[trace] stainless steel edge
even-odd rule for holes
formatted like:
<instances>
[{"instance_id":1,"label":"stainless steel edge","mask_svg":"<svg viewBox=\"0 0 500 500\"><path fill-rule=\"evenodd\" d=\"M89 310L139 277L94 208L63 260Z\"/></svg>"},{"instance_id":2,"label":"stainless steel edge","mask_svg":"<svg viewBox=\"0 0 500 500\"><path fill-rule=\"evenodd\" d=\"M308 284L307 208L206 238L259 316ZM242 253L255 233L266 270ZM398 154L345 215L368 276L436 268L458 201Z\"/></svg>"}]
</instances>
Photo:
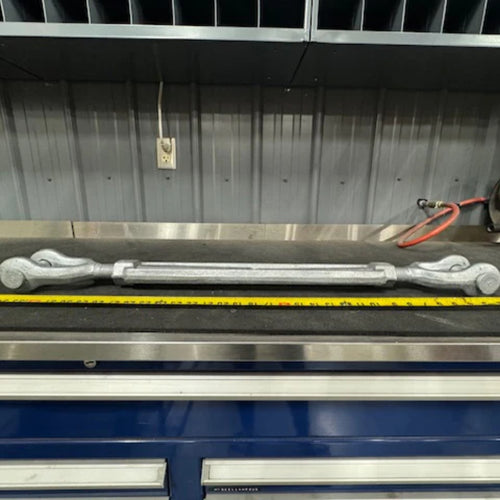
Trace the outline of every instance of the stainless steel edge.
<instances>
[{"instance_id":1,"label":"stainless steel edge","mask_svg":"<svg viewBox=\"0 0 500 500\"><path fill-rule=\"evenodd\" d=\"M254 335L209 333L205 334L148 333L144 332L122 333L98 332L39 332L5 331L0 333L0 360L5 361L183 361L258 361L365 362L500 362L500 338L437 338L361 336L342 337L325 335L321 336L268 334Z\"/></svg>"},{"instance_id":2,"label":"stainless steel edge","mask_svg":"<svg viewBox=\"0 0 500 500\"><path fill-rule=\"evenodd\" d=\"M0 27L0 37L38 37L83 38L130 39L154 39L201 40L281 42L303 42L307 40L307 30L303 28L254 28L232 27L196 26L185 26L129 25L89 24L40 23L25 22L1 22Z\"/></svg>"},{"instance_id":3,"label":"stainless steel edge","mask_svg":"<svg viewBox=\"0 0 500 500\"><path fill-rule=\"evenodd\" d=\"M311 41L313 42L339 44L377 44L381 45L418 46L469 47L476 47L491 48L500 46L500 35L470 34L432 33L384 32L349 30L325 30L317 29L312 32Z\"/></svg>"},{"instance_id":4,"label":"stainless steel edge","mask_svg":"<svg viewBox=\"0 0 500 500\"><path fill-rule=\"evenodd\" d=\"M72 222L68 221L42 221L20 220L0 220L0 238L52 238L56 239L63 238L73 238Z\"/></svg>"},{"instance_id":5,"label":"stainless steel edge","mask_svg":"<svg viewBox=\"0 0 500 500\"><path fill-rule=\"evenodd\" d=\"M500 456L459 457L446 457L360 458L285 459L207 459L203 460L202 485L210 486L313 485L324 485L413 484L450 484L454 486L460 484L494 484L500 481Z\"/></svg>"},{"instance_id":6,"label":"stainless steel edge","mask_svg":"<svg viewBox=\"0 0 500 500\"><path fill-rule=\"evenodd\" d=\"M409 227L405 225L361 224L268 224L162 223L108 222L75 222L73 224L75 238L97 238L144 239L201 240L305 241L333 241L337 240L352 241L365 241L380 242L393 240ZM456 226L450 228L435 239L443 241L500 242L500 234L488 233L483 226Z\"/></svg>"},{"instance_id":7,"label":"stainless steel edge","mask_svg":"<svg viewBox=\"0 0 500 500\"><path fill-rule=\"evenodd\" d=\"M234 240L265 241L356 241L381 242L394 240L409 227L405 225L361 224L243 224L221 223L161 223L127 222L40 221L20 220L2 220L0 224L0 238L66 238L89 239L149 239L172 240ZM489 233L481 226L454 226L434 239L438 241L477 242L500 242L500 233Z\"/></svg>"},{"instance_id":8,"label":"stainless steel edge","mask_svg":"<svg viewBox=\"0 0 500 500\"><path fill-rule=\"evenodd\" d=\"M0 400L33 401L192 401L392 401L500 401L500 374L414 374L400 373L387 375L374 373L351 374L347 375L302 373L185 373L150 373L146 374L128 373L89 373L0 373Z\"/></svg>"}]
</instances>

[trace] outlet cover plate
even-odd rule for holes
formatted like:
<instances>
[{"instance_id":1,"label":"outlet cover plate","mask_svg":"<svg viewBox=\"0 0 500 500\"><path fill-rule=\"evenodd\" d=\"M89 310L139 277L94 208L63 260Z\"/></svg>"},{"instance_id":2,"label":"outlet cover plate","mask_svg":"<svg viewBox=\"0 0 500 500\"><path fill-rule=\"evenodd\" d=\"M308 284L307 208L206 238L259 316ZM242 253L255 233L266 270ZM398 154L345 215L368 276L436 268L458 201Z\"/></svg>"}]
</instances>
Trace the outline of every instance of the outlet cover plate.
<instances>
[{"instance_id":1,"label":"outlet cover plate","mask_svg":"<svg viewBox=\"0 0 500 500\"><path fill-rule=\"evenodd\" d=\"M158 169L165 169L176 170L176 147L175 138L167 138L157 138L156 148L157 150L157 165Z\"/></svg>"}]
</instances>

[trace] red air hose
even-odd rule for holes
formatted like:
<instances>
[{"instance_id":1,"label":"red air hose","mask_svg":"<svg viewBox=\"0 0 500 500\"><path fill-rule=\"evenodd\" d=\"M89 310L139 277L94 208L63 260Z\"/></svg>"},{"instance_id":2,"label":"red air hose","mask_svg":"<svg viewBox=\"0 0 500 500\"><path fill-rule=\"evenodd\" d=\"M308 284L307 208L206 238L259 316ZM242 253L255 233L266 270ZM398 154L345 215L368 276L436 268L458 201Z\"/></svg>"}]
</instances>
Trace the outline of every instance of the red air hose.
<instances>
[{"instance_id":1,"label":"red air hose","mask_svg":"<svg viewBox=\"0 0 500 500\"><path fill-rule=\"evenodd\" d=\"M423 221L413 226L398 239L397 245L401 248L405 248L419 244L436 236L442 232L456 220L460 214L460 208L474 204L486 202L488 199L484 197L478 197L474 198L468 199L459 203L443 202L425 202L424 206L427 206L431 208L438 208L445 207L444 209L429 217ZM451 211L451 214L444 223L421 236L408 240L408 238L412 236L421 229L436 220L450 213Z\"/></svg>"}]
</instances>

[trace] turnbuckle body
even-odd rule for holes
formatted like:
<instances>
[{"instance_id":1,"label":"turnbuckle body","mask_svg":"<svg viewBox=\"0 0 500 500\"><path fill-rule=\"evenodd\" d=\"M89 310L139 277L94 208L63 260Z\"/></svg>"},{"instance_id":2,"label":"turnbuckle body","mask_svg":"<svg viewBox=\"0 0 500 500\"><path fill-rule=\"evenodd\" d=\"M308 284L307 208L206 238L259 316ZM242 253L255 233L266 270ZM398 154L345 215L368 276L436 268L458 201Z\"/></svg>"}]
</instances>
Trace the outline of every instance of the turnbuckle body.
<instances>
[{"instance_id":1,"label":"turnbuckle body","mask_svg":"<svg viewBox=\"0 0 500 500\"><path fill-rule=\"evenodd\" d=\"M398 282L402 282L434 289L461 290L469 295L492 295L500 288L500 272L494 265L486 263L471 264L464 256L451 255L435 262L416 262L408 266L398 267L388 263L344 264L230 263L146 262L134 260L120 260L111 264L102 264L88 258L69 257L55 250L45 249L34 253L30 258L16 257L5 260L0 266L0 280L5 287L16 292L25 292L49 285L81 285L101 279L113 280L118 285L154 284L175 285L276 285L359 286L389 287Z\"/></svg>"}]
</instances>

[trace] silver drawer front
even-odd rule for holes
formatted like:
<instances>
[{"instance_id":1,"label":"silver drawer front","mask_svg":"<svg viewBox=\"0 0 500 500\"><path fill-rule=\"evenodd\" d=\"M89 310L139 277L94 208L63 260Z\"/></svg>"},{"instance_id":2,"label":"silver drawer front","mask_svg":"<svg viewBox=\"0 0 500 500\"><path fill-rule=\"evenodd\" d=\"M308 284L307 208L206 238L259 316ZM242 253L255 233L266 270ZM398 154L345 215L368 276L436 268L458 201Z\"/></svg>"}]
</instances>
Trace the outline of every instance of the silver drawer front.
<instances>
[{"instance_id":1,"label":"silver drawer front","mask_svg":"<svg viewBox=\"0 0 500 500\"><path fill-rule=\"evenodd\" d=\"M0 491L11 490L65 490L72 489L85 490L128 489L132 490L145 489L159 489L164 488L166 473L166 462L162 460L17 460L15 461L0 461Z\"/></svg>"},{"instance_id":2,"label":"silver drawer front","mask_svg":"<svg viewBox=\"0 0 500 500\"><path fill-rule=\"evenodd\" d=\"M206 459L203 463L202 482L203 486L254 486L277 485L291 486L316 485L371 485L389 484L393 485L414 484L477 484L500 483L500 456L467 458L459 457L432 458L349 458L307 459Z\"/></svg>"},{"instance_id":3,"label":"silver drawer front","mask_svg":"<svg viewBox=\"0 0 500 500\"><path fill-rule=\"evenodd\" d=\"M316 374L152 374L145 375L131 374L39 374L0 374L0 400L238 400L443 400L500 400L500 375L485 375L443 374L432 375L396 374L389 375L371 374L354 375Z\"/></svg>"}]
</instances>

